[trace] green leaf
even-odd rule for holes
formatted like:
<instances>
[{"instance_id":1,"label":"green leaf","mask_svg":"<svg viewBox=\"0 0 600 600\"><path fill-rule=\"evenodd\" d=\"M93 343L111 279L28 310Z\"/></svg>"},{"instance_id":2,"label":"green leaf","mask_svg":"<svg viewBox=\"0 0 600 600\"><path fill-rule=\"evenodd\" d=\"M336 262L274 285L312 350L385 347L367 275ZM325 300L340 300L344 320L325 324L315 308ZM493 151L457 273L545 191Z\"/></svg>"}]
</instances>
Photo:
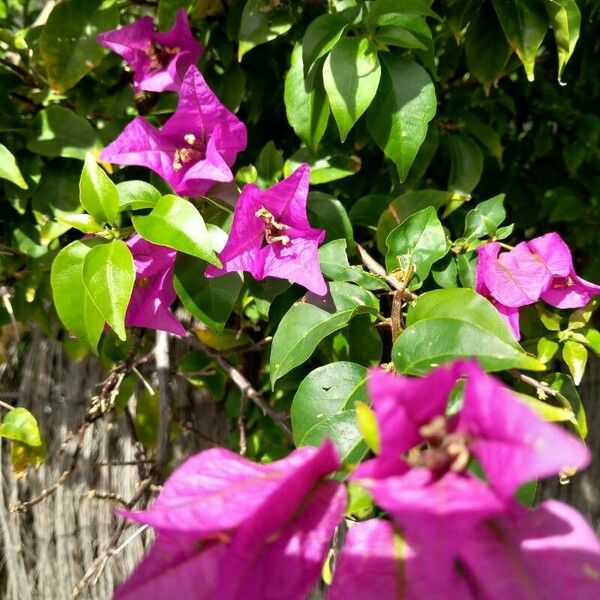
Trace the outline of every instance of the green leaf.
<instances>
[{"instance_id":1,"label":"green leaf","mask_svg":"<svg viewBox=\"0 0 600 600\"><path fill-rule=\"evenodd\" d=\"M99 232L103 230L103 226L95 221L95 220L90 214L65 214L63 215L57 215L56 220L60 223L62 223L70 227L77 229L85 234L91 234Z\"/></svg>"},{"instance_id":2,"label":"green leaf","mask_svg":"<svg viewBox=\"0 0 600 600\"><path fill-rule=\"evenodd\" d=\"M503 148L499 133L492 127L479 120L470 113L465 111L461 115L461 119L464 125L462 130L470 134L482 144L489 151L491 155L498 159L500 166L502 163Z\"/></svg>"},{"instance_id":3,"label":"green leaf","mask_svg":"<svg viewBox=\"0 0 600 600\"><path fill-rule=\"evenodd\" d=\"M330 439L335 445L343 463L354 464L360 462L368 452L368 448L363 438L357 423L356 414L354 408L337 412L321 420L310 429L301 441L300 446L320 446L325 439Z\"/></svg>"},{"instance_id":4,"label":"green leaf","mask_svg":"<svg viewBox=\"0 0 600 600\"><path fill-rule=\"evenodd\" d=\"M587 417L576 386L569 375L562 373L550 373L545 379L550 387L558 392L557 399L562 402L563 406L572 410L576 418L575 426L578 433L582 439L586 439L588 432Z\"/></svg>"},{"instance_id":5,"label":"green leaf","mask_svg":"<svg viewBox=\"0 0 600 600\"><path fill-rule=\"evenodd\" d=\"M306 148L301 148L288 159L284 166L284 173L286 177L290 174L302 163L308 163L310 166L310 185L316 185L338 180L355 174L360 171L361 165L360 158L354 155L349 156L341 154L329 154L322 152L315 155Z\"/></svg>"},{"instance_id":6,"label":"green leaf","mask_svg":"<svg viewBox=\"0 0 600 600\"><path fill-rule=\"evenodd\" d=\"M340 361L320 367L311 372L300 384L293 399L291 409L291 421L293 434L296 445L300 445L307 432L320 421L340 411L354 408L354 402L359 401L369 404L365 383L367 378L367 369L354 363Z\"/></svg>"},{"instance_id":7,"label":"green leaf","mask_svg":"<svg viewBox=\"0 0 600 600\"><path fill-rule=\"evenodd\" d=\"M477 185L483 172L483 154L480 147L471 139L467 136L459 134L449 137L449 142L451 158L451 167L448 185L448 189L458 195L463 195L468 197L473 190Z\"/></svg>"},{"instance_id":8,"label":"green leaf","mask_svg":"<svg viewBox=\"0 0 600 600\"><path fill-rule=\"evenodd\" d=\"M190 4L190 0L158 0L157 16L159 28L162 30L169 29L173 24L175 20L177 10L180 8L188 8Z\"/></svg>"},{"instance_id":9,"label":"green leaf","mask_svg":"<svg viewBox=\"0 0 600 600\"><path fill-rule=\"evenodd\" d=\"M135 282L135 272L133 258L127 245L122 240L114 240L110 242L96 245L85 255L83 267L83 279L86 290L103 318L115 332L121 340L126 340L125 323L125 317Z\"/></svg>"},{"instance_id":10,"label":"green leaf","mask_svg":"<svg viewBox=\"0 0 600 600\"><path fill-rule=\"evenodd\" d=\"M426 71L416 63L395 54L384 55L381 83L367 116L367 126L376 143L397 166L400 180L404 181L421 145L425 139L428 122L434 117L436 110L436 101L434 85Z\"/></svg>"},{"instance_id":11,"label":"green leaf","mask_svg":"<svg viewBox=\"0 0 600 600\"><path fill-rule=\"evenodd\" d=\"M104 171L96 162L90 153L86 153L84 167L82 171L79 187L80 193L80 201L82 205L91 216L95 219L97 223L106 223L113 224L117 217L119 210L119 195L115 185Z\"/></svg>"},{"instance_id":12,"label":"green leaf","mask_svg":"<svg viewBox=\"0 0 600 600\"><path fill-rule=\"evenodd\" d=\"M131 180L120 183L116 185L119 199L119 211L153 208L161 197L161 193L153 186L147 182L135 180Z\"/></svg>"},{"instance_id":13,"label":"green leaf","mask_svg":"<svg viewBox=\"0 0 600 600\"><path fill-rule=\"evenodd\" d=\"M479 0L442 0L444 18L459 44L460 34L462 30L471 19L480 2Z\"/></svg>"},{"instance_id":14,"label":"green leaf","mask_svg":"<svg viewBox=\"0 0 600 600\"><path fill-rule=\"evenodd\" d=\"M155 448L158 436L160 403L158 390L152 394L144 386L137 396L134 424L137 437L145 448Z\"/></svg>"},{"instance_id":15,"label":"green leaf","mask_svg":"<svg viewBox=\"0 0 600 600\"><path fill-rule=\"evenodd\" d=\"M559 347L559 344L553 340L543 337L538 340L537 349L537 356L540 361L545 364L549 363L553 359L557 352Z\"/></svg>"},{"instance_id":16,"label":"green leaf","mask_svg":"<svg viewBox=\"0 0 600 600\"><path fill-rule=\"evenodd\" d=\"M383 44L401 47L403 48L427 50L427 46L416 36L402 27L394 26L387 26L379 28L376 32L375 37L376 41Z\"/></svg>"},{"instance_id":17,"label":"green leaf","mask_svg":"<svg viewBox=\"0 0 600 600\"><path fill-rule=\"evenodd\" d=\"M352 284L343 282L331 282L329 295L323 298L308 294L309 301L297 301L284 316L279 324L272 343L270 359L272 387L284 375L307 360L325 337L345 326L353 316L363 313L377 314L379 307L378 300L369 292Z\"/></svg>"},{"instance_id":18,"label":"green leaf","mask_svg":"<svg viewBox=\"0 0 600 600\"><path fill-rule=\"evenodd\" d=\"M377 194L370 194L360 198L352 205L348 213L351 220L355 225L361 225L375 230L380 217L384 210L386 210L393 199L389 195Z\"/></svg>"},{"instance_id":19,"label":"green leaf","mask_svg":"<svg viewBox=\"0 0 600 600\"><path fill-rule=\"evenodd\" d=\"M51 272L51 283L56 311L67 330L71 332L82 342L91 348L95 353L104 326L105 320L100 312L96 307L84 284L83 271L84 260L93 247L98 244L99 240L74 241L60 251L53 262Z\"/></svg>"},{"instance_id":20,"label":"green leaf","mask_svg":"<svg viewBox=\"0 0 600 600\"><path fill-rule=\"evenodd\" d=\"M450 192L436 190L420 190L418 191L408 192L398 197L391 202L387 208L381 215L378 222L376 239L378 248L384 255L387 251L386 240L389 233L413 214L430 206L437 209L451 201L454 195Z\"/></svg>"},{"instance_id":21,"label":"green leaf","mask_svg":"<svg viewBox=\"0 0 600 600\"><path fill-rule=\"evenodd\" d=\"M536 54L542 42L548 27L548 20L542 4L539 0L491 0L495 9L506 37L509 43L515 51L523 64L529 81L534 81L534 70Z\"/></svg>"},{"instance_id":22,"label":"green leaf","mask_svg":"<svg viewBox=\"0 0 600 600\"><path fill-rule=\"evenodd\" d=\"M571 57L579 37L581 21L581 14L575 0L544 0L545 7L549 17L553 30L556 42L558 53L558 81L562 83L562 76L565 66Z\"/></svg>"},{"instance_id":23,"label":"green leaf","mask_svg":"<svg viewBox=\"0 0 600 600\"><path fill-rule=\"evenodd\" d=\"M514 368L528 370L544 370L544 364L525 353L516 341L506 323L491 303L473 290L466 288L452 288L428 292L419 297L407 313L406 328L399 336L392 350L392 358L398 371L407 374L422 375L435 365L463 357L476 357L486 371L499 371Z\"/></svg>"},{"instance_id":24,"label":"green leaf","mask_svg":"<svg viewBox=\"0 0 600 600\"><path fill-rule=\"evenodd\" d=\"M585 333L586 342L589 347L596 355L600 357L600 331L593 328L588 328Z\"/></svg>"},{"instance_id":25,"label":"green leaf","mask_svg":"<svg viewBox=\"0 0 600 600\"><path fill-rule=\"evenodd\" d=\"M404 275L414 271L414 277L411 281L411 289L419 288L429 274L432 264L447 254L448 246L444 230L437 216L436 209L430 206L412 215L390 233L385 241L388 249L386 256L386 267L389 272L400 270Z\"/></svg>"},{"instance_id":26,"label":"green leaf","mask_svg":"<svg viewBox=\"0 0 600 600\"><path fill-rule=\"evenodd\" d=\"M34 137L28 141L27 148L31 151L49 157L59 156L84 160L87 152L96 149L99 144L96 134L89 122L65 107L53 105L40 111L33 120Z\"/></svg>"},{"instance_id":27,"label":"green leaf","mask_svg":"<svg viewBox=\"0 0 600 600\"><path fill-rule=\"evenodd\" d=\"M284 99L288 121L298 137L314 152L315 152L325 132L329 116L329 107L321 78L316 78L314 89L308 90L304 77L301 46L296 45L292 53L291 66L285 79Z\"/></svg>"},{"instance_id":28,"label":"green leaf","mask_svg":"<svg viewBox=\"0 0 600 600\"><path fill-rule=\"evenodd\" d=\"M382 278L368 273L359 265L350 265L348 259L346 251L347 244L345 239L337 239L323 245L319 249L319 257L321 269L324 276L334 281L343 281L355 283L363 288L371 290L376 290L389 289Z\"/></svg>"},{"instance_id":29,"label":"green leaf","mask_svg":"<svg viewBox=\"0 0 600 600\"><path fill-rule=\"evenodd\" d=\"M352 224L342 203L334 197L321 192L309 192L307 207L307 212L311 225L317 228L323 229L328 233L324 241L328 242L334 239L344 238L347 243L347 248L354 248L354 241Z\"/></svg>"},{"instance_id":30,"label":"green leaf","mask_svg":"<svg viewBox=\"0 0 600 600\"><path fill-rule=\"evenodd\" d=\"M480 238L494 236L499 226L506 217L506 211L504 207L505 194L500 194L475 206L475 208L468 212L465 221L465 231L464 236L469 242Z\"/></svg>"},{"instance_id":31,"label":"green leaf","mask_svg":"<svg viewBox=\"0 0 600 600\"><path fill-rule=\"evenodd\" d=\"M491 86L496 84L506 74L507 65L512 54L512 50L505 36L492 6L488 3L482 3L474 18L469 25L465 38L465 48L467 63L470 73L481 82L487 95Z\"/></svg>"},{"instance_id":32,"label":"green leaf","mask_svg":"<svg viewBox=\"0 0 600 600\"><path fill-rule=\"evenodd\" d=\"M341 38L348 26L348 22L340 14L324 14L314 19L307 28L302 43L302 48L301 63L303 63L304 75L308 76L309 71L315 62L322 56L329 52L333 47Z\"/></svg>"},{"instance_id":33,"label":"green leaf","mask_svg":"<svg viewBox=\"0 0 600 600\"><path fill-rule=\"evenodd\" d=\"M277 183L281 178L284 163L281 151L277 149L273 141L269 141L261 150L256 160L257 180L261 188L265 189Z\"/></svg>"},{"instance_id":34,"label":"green leaf","mask_svg":"<svg viewBox=\"0 0 600 600\"><path fill-rule=\"evenodd\" d=\"M396 15L409 15L428 16L440 20L439 16L433 11L430 8L426 2L422 0L375 0L371 5L369 9L366 21L368 27L380 26L390 24Z\"/></svg>"},{"instance_id":35,"label":"green leaf","mask_svg":"<svg viewBox=\"0 0 600 600\"><path fill-rule=\"evenodd\" d=\"M339 130L342 143L356 122L371 104L376 94L381 75L381 68L374 45L366 39L354 37L338 41L327 57L323 69L323 80L332 112Z\"/></svg>"},{"instance_id":36,"label":"green leaf","mask_svg":"<svg viewBox=\"0 0 600 600\"><path fill-rule=\"evenodd\" d=\"M355 406L357 422L362 435L370 450L375 453L379 453L381 448L377 417L375 413L368 405L361 402L355 402Z\"/></svg>"},{"instance_id":37,"label":"green leaf","mask_svg":"<svg viewBox=\"0 0 600 600\"><path fill-rule=\"evenodd\" d=\"M0 426L0 437L20 442L32 447L38 447L43 445L43 439L37 421L30 411L22 407L18 407L9 411L4 417Z\"/></svg>"},{"instance_id":38,"label":"green leaf","mask_svg":"<svg viewBox=\"0 0 600 600\"><path fill-rule=\"evenodd\" d=\"M159 199L151 213L145 216L132 216L132 223L137 232L146 240L156 244L165 246L195 256L219 267L222 266L213 250L208 232L203 219L196 207L189 201L174 195L165 195Z\"/></svg>"},{"instance_id":39,"label":"green leaf","mask_svg":"<svg viewBox=\"0 0 600 600\"><path fill-rule=\"evenodd\" d=\"M174 286L178 296L182 301L187 310L215 332L222 333L244 282L238 273L231 273L211 279L207 278L203 275L207 263L181 253L177 258L175 270Z\"/></svg>"},{"instance_id":40,"label":"green leaf","mask_svg":"<svg viewBox=\"0 0 600 600\"><path fill-rule=\"evenodd\" d=\"M579 385L584 375L587 362L588 354L587 349L580 343L569 340L564 343L562 351L562 357L572 374L575 385Z\"/></svg>"},{"instance_id":41,"label":"green leaf","mask_svg":"<svg viewBox=\"0 0 600 600\"><path fill-rule=\"evenodd\" d=\"M64 0L54 7L44 26L39 40L40 52L47 72L50 85L55 89L62 92L72 87L83 77L98 65L106 53L105 49L97 43L96 37L99 33L117 28L119 21L119 11L115 0Z\"/></svg>"},{"instance_id":42,"label":"green leaf","mask_svg":"<svg viewBox=\"0 0 600 600\"><path fill-rule=\"evenodd\" d=\"M241 61L244 55L256 46L270 41L287 32L294 23L296 19L291 7L282 3L278 5L270 0L248 0L244 6L241 18L241 23L238 36L239 41L238 56L238 61Z\"/></svg>"},{"instance_id":43,"label":"green leaf","mask_svg":"<svg viewBox=\"0 0 600 600\"><path fill-rule=\"evenodd\" d=\"M545 420L552 422L560 422L569 421L576 425L577 421L574 413L570 406L565 407L563 406L559 407L540 400L528 395L519 393L513 391L512 393L527 404L536 411L537 414Z\"/></svg>"},{"instance_id":44,"label":"green leaf","mask_svg":"<svg viewBox=\"0 0 600 600\"><path fill-rule=\"evenodd\" d=\"M0 178L10 181L22 189L27 189L28 186L18 166L14 156L3 144L0 144Z\"/></svg>"},{"instance_id":45,"label":"green leaf","mask_svg":"<svg viewBox=\"0 0 600 600\"><path fill-rule=\"evenodd\" d=\"M473 252L469 252L457 255L457 263L458 273L461 284L463 287L474 288L475 286L477 255Z\"/></svg>"}]
</instances>

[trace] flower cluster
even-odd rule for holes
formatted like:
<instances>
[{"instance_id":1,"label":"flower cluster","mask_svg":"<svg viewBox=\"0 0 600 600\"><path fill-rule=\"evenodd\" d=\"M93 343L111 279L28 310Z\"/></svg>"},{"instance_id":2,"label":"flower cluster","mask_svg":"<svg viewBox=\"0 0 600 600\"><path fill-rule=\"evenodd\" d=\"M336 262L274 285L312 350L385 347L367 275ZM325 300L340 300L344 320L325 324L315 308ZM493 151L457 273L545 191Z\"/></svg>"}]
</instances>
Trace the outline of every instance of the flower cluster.
<instances>
[{"instance_id":1,"label":"flower cluster","mask_svg":"<svg viewBox=\"0 0 600 600\"><path fill-rule=\"evenodd\" d=\"M547 423L474 362L460 361L438 368L422 379L402 377L375 368L367 384L379 425L380 453L356 469L350 478L366 488L388 516L352 524L340 555L328 597L332 600L377 600L457 598L463 599L512 598L595 598L600 594L600 544L592 530L575 510L551 500L530 511L513 498L522 483L562 471L585 466L591 457L583 444L557 426ZM257 465L225 450L209 450L187 460L167 481L161 494L148 510L121 514L156 529L157 539L148 556L117 592L117 600L151 600L170 596L207 600L244 598L302 600L316 581L330 541L347 505L344 485L328 477L341 466L330 441L318 448L300 448L285 459L266 465ZM463 400L460 411L449 413L449 398L458 391ZM472 474L475 462L484 470L486 481Z\"/></svg>"},{"instance_id":2,"label":"flower cluster","mask_svg":"<svg viewBox=\"0 0 600 600\"><path fill-rule=\"evenodd\" d=\"M498 310L508 322L516 338L520 340L519 308L536 302L540 299L557 308L578 308L586 305L593 296L600 294L600 287L581 278L575 272L570 249L558 234L553 232L519 244L512 250L500 253L501 245L495 242L480 246L477 250L479 257L476 274L476 290L493 301Z\"/></svg>"},{"instance_id":3,"label":"flower cluster","mask_svg":"<svg viewBox=\"0 0 600 600\"><path fill-rule=\"evenodd\" d=\"M139 115L126 126L119 136L100 153L101 160L117 164L145 166L161 176L179 195L202 196L215 184L233 181L231 167L247 143L246 126L224 106L208 86L196 65L203 49L192 37L185 10L179 9L173 29L165 33L155 33L151 17L144 17L132 24L99 35L97 41L123 56L134 71L135 90L176 91L179 97L176 112L158 129ZM306 214L309 174L309 165L302 165L292 175L262 193L255 185L245 185L236 207L229 239L221 255L223 268L208 267L206 277L213 277L233 271L247 271L259 280L269 276L291 280L319 295L326 295L327 289L318 261L318 245L324 240L325 232L311 227ZM133 255L136 269L136 283L126 319L127 325L164 330L184 336L186 331L167 309L177 299L172 282L176 253L143 240L136 234L128 243Z\"/></svg>"}]
</instances>

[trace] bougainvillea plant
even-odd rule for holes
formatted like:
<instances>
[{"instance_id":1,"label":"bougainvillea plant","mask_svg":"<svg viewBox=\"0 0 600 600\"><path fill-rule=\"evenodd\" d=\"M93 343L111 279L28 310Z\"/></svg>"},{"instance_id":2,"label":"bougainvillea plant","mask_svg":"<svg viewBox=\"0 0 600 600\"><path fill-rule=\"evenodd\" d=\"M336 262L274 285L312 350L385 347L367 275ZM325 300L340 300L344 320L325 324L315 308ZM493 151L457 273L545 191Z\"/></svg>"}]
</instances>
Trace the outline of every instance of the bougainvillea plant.
<instances>
[{"instance_id":1,"label":"bougainvillea plant","mask_svg":"<svg viewBox=\"0 0 600 600\"><path fill-rule=\"evenodd\" d=\"M5 209L2 272L3 324L35 323L76 358L95 353L112 371L82 419L81 435L99 419L124 418L120 387L134 380L160 393L143 442L154 464L143 489L156 491L144 507L139 494L119 516L154 530L155 542L134 571L115 590L117 600L184 598L201 600L304 599L318 586L332 599L600 598L600 542L585 518L564 503L536 497L538 482L554 476L566 482L590 464L585 409L577 390L591 353L600 356L600 333L595 324L600 275L600 239L589 231L600 218L598 197L600 121L589 99L598 93L597 7L582 0L333 0L327 1L227 0L67 0L46 4L0 0L0 181ZM169 405L169 357L196 374L192 382L221 404L240 433L177 464L169 450L170 433L178 427ZM44 461L43 418L16 407L6 413L0 435L14 441L14 468L22 473Z\"/></svg>"}]
</instances>

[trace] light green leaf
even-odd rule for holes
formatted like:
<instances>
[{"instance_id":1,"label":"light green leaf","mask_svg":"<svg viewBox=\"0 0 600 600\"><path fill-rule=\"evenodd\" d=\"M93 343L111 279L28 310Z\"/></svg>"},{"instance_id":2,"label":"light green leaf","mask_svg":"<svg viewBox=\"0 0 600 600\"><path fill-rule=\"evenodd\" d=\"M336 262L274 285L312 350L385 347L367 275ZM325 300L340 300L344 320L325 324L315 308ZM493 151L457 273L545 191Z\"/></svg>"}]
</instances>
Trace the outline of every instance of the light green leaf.
<instances>
[{"instance_id":1,"label":"light green leaf","mask_svg":"<svg viewBox=\"0 0 600 600\"><path fill-rule=\"evenodd\" d=\"M22 407L18 407L9 411L4 417L0 426L0 437L17 441L32 447L38 447L43 445L43 439L37 421L30 411Z\"/></svg>"},{"instance_id":2,"label":"light green leaf","mask_svg":"<svg viewBox=\"0 0 600 600\"><path fill-rule=\"evenodd\" d=\"M85 234L93 234L102 231L103 227L98 223L95 220L90 214L60 214L55 217L57 221L80 231Z\"/></svg>"},{"instance_id":3,"label":"light green leaf","mask_svg":"<svg viewBox=\"0 0 600 600\"><path fill-rule=\"evenodd\" d=\"M562 356L572 375L575 385L579 385L585 372L585 368L587 363L588 353L587 349L580 343L569 340L564 343L562 351Z\"/></svg>"},{"instance_id":4,"label":"light green leaf","mask_svg":"<svg viewBox=\"0 0 600 600\"><path fill-rule=\"evenodd\" d=\"M417 375L424 374L435 365L463 357L476 357L486 371L499 371L514 368L528 370L545 370L544 364L525 353L514 338L507 324L489 301L469 288L451 288L428 292L419 297L407 313L406 328L399 336L392 350L392 357L398 372Z\"/></svg>"},{"instance_id":5,"label":"light green leaf","mask_svg":"<svg viewBox=\"0 0 600 600\"><path fill-rule=\"evenodd\" d=\"M153 208L161 197L161 193L153 186L147 182L135 180L129 180L117 184L116 186L119 198L119 210L134 210L148 208Z\"/></svg>"},{"instance_id":6,"label":"light green leaf","mask_svg":"<svg viewBox=\"0 0 600 600\"><path fill-rule=\"evenodd\" d=\"M581 14L575 0L543 0L553 29L558 52L558 81L562 83L562 76L565 66L569 60L574 50L580 34Z\"/></svg>"},{"instance_id":7,"label":"light green leaf","mask_svg":"<svg viewBox=\"0 0 600 600\"><path fill-rule=\"evenodd\" d=\"M296 445L300 445L307 432L320 421L340 411L354 408L354 402L359 401L369 404L366 388L367 368L354 363L341 361L320 367L310 373L300 384L292 402L291 411L291 421L293 434Z\"/></svg>"},{"instance_id":8,"label":"light green leaf","mask_svg":"<svg viewBox=\"0 0 600 600\"><path fill-rule=\"evenodd\" d=\"M346 251L347 243L345 239L336 239L319 247L319 257L321 269L324 276L335 281L343 281L355 283L363 288L371 290L377 290L388 289L383 279L375 275L368 273L359 265L350 265Z\"/></svg>"},{"instance_id":9,"label":"light green leaf","mask_svg":"<svg viewBox=\"0 0 600 600\"><path fill-rule=\"evenodd\" d=\"M295 12L293 12L293 6L274 3L270 0L248 0L244 6L239 33L238 61L241 61L244 55L256 46L270 41L287 32L295 22Z\"/></svg>"},{"instance_id":10,"label":"light green leaf","mask_svg":"<svg viewBox=\"0 0 600 600\"><path fill-rule=\"evenodd\" d=\"M53 105L40 111L33 120L34 137L28 141L27 148L31 151L45 156L52 157L60 156L84 160L87 152L98 148L99 144L96 134L89 122L65 107Z\"/></svg>"},{"instance_id":11,"label":"light green leaf","mask_svg":"<svg viewBox=\"0 0 600 600\"><path fill-rule=\"evenodd\" d=\"M381 83L367 116L367 126L377 144L398 168L400 180L404 181L422 143L427 133L427 125L436 113L436 101L434 85L426 71L416 63L394 54L384 56Z\"/></svg>"},{"instance_id":12,"label":"light green leaf","mask_svg":"<svg viewBox=\"0 0 600 600\"><path fill-rule=\"evenodd\" d=\"M297 44L292 53L291 66L286 76L285 81L284 99L288 121L298 136L314 153L325 132L329 116L329 107L321 78L315 78L314 88L309 90L304 78L301 47Z\"/></svg>"},{"instance_id":13,"label":"light green leaf","mask_svg":"<svg viewBox=\"0 0 600 600\"><path fill-rule=\"evenodd\" d=\"M539 0L492 0L493 4L509 44L514 49L524 66L529 81L534 81L534 70L536 55L548 28L548 19L542 4Z\"/></svg>"},{"instance_id":14,"label":"light green leaf","mask_svg":"<svg viewBox=\"0 0 600 600\"><path fill-rule=\"evenodd\" d=\"M332 112L338 126L341 141L344 142L349 132L360 117L368 108L376 94L381 74L381 69L376 50L372 43L365 39L354 37L338 41L329 54L323 68L323 80Z\"/></svg>"},{"instance_id":15,"label":"light green leaf","mask_svg":"<svg viewBox=\"0 0 600 600\"><path fill-rule=\"evenodd\" d=\"M272 387L284 375L307 360L325 337L347 325L353 316L363 313L377 314L379 307L378 300L369 292L352 284L343 282L331 282L330 287L330 295L323 298L308 294L309 301L297 301L284 316L280 323L273 339L270 360Z\"/></svg>"},{"instance_id":16,"label":"light green leaf","mask_svg":"<svg viewBox=\"0 0 600 600\"><path fill-rule=\"evenodd\" d=\"M42 30L39 43L41 55L47 72L50 85L55 89L62 92L72 87L84 76L98 65L106 53L105 49L97 43L96 37L99 33L117 28L119 21L119 11L115 0L64 0L55 6Z\"/></svg>"},{"instance_id":17,"label":"light green leaf","mask_svg":"<svg viewBox=\"0 0 600 600\"><path fill-rule=\"evenodd\" d=\"M156 244L166 246L202 259L220 268L221 264L212 248L209 235L203 219L196 207L189 201L174 195L165 195L159 199L151 213L145 216L132 216L132 223L137 232L146 240Z\"/></svg>"},{"instance_id":18,"label":"light green leaf","mask_svg":"<svg viewBox=\"0 0 600 600\"><path fill-rule=\"evenodd\" d=\"M348 26L348 22L340 14L324 14L314 19L307 28L302 43L302 51L301 62L303 63L304 75L308 76L309 71L313 65L319 58L327 53L341 38Z\"/></svg>"},{"instance_id":19,"label":"light green leaf","mask_svg":"<svg viewBox=\"0 0 600 600\"><path fill-rule=\"evenodd\" d=\"M237 299L243 283L242 279L238 273L230 273L214 278L206 278L203 274L207 263L181 253L177 258L175 273L174 284L177 294L182 301L187 310L215 332L221 333Z\"/></svg>"},{"instance_id":20,"label":"light green leaf","mask_svg":"<svg viewBox=\"0 0 600 600\"><path fill-rule=\"evenodd\" d=\"M588 431L587 419L585 409L581 400L576 386L570 376L564 373L552 373L544 378L548 385L558 393L555 398L560 401L565 408L571 409L575 416L576 422L574 424L578 433L583 440L587 437Z\"/></svg>"},{"instance_id":21,"label":"light green leaf","mask_svg":"<svg viewBox=\"0 0 600 600\"><path fill-rule=\"evenodd\" d=\"M27 189L28 186L18 166L14 156L4 145L0 144L0 178L10 181L22 189Z\"/></svg>"},{"instance_id":22,"label":"light green leaf","mask_svg":"<svg viewBox=\"0 0 600 600\"><path fill-rule=\"evenodd\" d=\"M538 340L537 349L537 356L540 361L545 364L549 363L553 359L557 352L559 347L559 344L553 340L543 337Z\"/></svg>"},{"instance_id":23,"label":"light green leaf","mask_svg":"<svg viewBox=\"0 0 600 600\"><path fill-rule=\"evenodd\" d=\"M74 334L80 341L88 346L95 352L104 326L105 320L88 293L84 285L83 272L84 259L94 246L98 244L100 240L85 240L73 242L61 250L56 257L52 265L51 276L51 283L55 308L66 329Z\"/></svg>"},{"instance_id":24,"label":"light green leaf","mask_svg":"<svg viewBox=\"0 0 600 600\"><path fill-rule=\"evenodd\" d=\"M419 288L429 274L433 264L447 254L448 246L444 230L437 216L436 209L430 206L412 215L390 233L385 241L388 249L386 256L386 267L389 272L400 270L404 275L414 270L414 277L411 281L411 289Z\"/></svg>"},{"instance_id":25,"label":"light green leaf","mask_svg":"<svg viewBox=\"0 0 600 600\"><path fill-rule=\"evenodd\" d=\"M112 328L120 339L126 340L125 323L125 317L135 282L135 272L133 258L127 245L122 240L115 240L97 245L90 250L84 258L83 271L83 279L85 288L102 317Z\"/></svg>"},{"instance_id":26,"label":"light green leaf","mask_svg":"<svg viewBox=\"0 0 600 600\"><path fill-rule=\"evenodd\" d=\"M376 239L378 248L384 255L387 251L386 240L390 232L412 215L430 206L437 209L451 201L453 196L451 192L436 190L419 190L403 194L392 201L387 208L381 215L377 227Z\"/></svg>"},{"instance_id":27,"label":"light green leaf","mask_svg":"<svg viewBox=\"0 0 600 600\"><path fill-rule=\"evenodd\" d=\"M84 167L82 171L79 187L80 193L80 201L82 205L91 216L95 219L97 223L106 223L113 224L117 217L119 210L119 195L115 185L104 171L96 162L90 153L86 153Z\"/></svg>"}]
</instances>

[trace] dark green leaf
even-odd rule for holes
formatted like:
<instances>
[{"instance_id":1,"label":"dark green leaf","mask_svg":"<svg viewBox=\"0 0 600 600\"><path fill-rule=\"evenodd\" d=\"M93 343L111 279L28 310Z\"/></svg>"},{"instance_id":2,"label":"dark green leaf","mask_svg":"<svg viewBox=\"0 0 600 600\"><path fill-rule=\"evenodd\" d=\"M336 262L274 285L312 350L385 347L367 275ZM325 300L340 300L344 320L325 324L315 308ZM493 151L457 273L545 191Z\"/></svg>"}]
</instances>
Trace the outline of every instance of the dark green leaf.
<instances>
[{"instance_id":1,"label":"dark green leaf","mask_svg":"<svg viewBox=\"0 0 600 600\"><path fill-rule=\"evenodd\" d=\"M350 283L332 282L329 287L331 293L323 298L308 294L308 300L296 302L285 315L281 321L273 339L270 359L272 387L284 375L307 360L325 337L345 326L355 314L366 313L377 314L379 307L377 299L369 292Z\"/></svg>"},{"instance_id":2,"label":"dark green leaf","mask_svg":"<svg viewBox=\"0 0 600 600\"><path fill-rule=\"evenodd\" d=\"M18 166L14 156L3 144L0 144L0 178L8 180L12 182L19 187L27 190L28 186Z\"/></svg>"},{"instance_id":3,"label":"dark green leaf","mask_svg":"<svg viewBox=\"0 0 600 600\"><path fill-rule=\"evenodd\" d=\"M504 207L505 194L500 194L475 206L467 215L465 221L465 233L464 235L467 240L473 240L481 238L494 236L499 226L506 217L506 211Z\"/></svg>"},{"instance_id":4,"label":"dark green leaf","mask_svg":"<svg viewBox=\"0 0 600 600\"><path fill-rule=\"evenodd\" d=\"M449 190L460 195L469 196L477 185L481 177L483 170L483 154L479 146L471 139L467 136L459 134L451 136L449 139L451 158L451 168L448 185Z\"/></svg>"},{"instance_id":5,"label":"dark green leaf","mask_svg":"<svg viewBox=\"0 0 600 600\"><path fill-rule=\"evenodd\" d=\"M63 0L54 7L41 33L39 44L41 53L51 86L58 91L64 91L72 87L84 76L98 65L107 51L97 43L96 37L99 33L116 28L120 19L116 0Z\"/></svg>"},{"instance_id":6,"label":"dark green leaf","mask_svg":"<svg viewBox=\"0 0 600 600\"><path fill-rule=\"evenodd\" d=\"M367 17L367 25L370 27L386 25L392 21L396 15L409 15L428 16L439 20L439 16L433 11L425 1L421 0L375 0L371 5Z\"/></svg>"},{"instance_id":7,"label":"dark green leaf","mask_svg":"<svg viewBox=\"0 0 600 600\"><path fill-rule=\"evenodd\" d=\"M436 101L434 85L426 71L415 62L391 54L384 57L381 81L378 91L367 116L367 125L377 144L398 168L400 180L404 181L422 143L427 133L427 124L436 113Z\"/></svg>"}]
</instances>

